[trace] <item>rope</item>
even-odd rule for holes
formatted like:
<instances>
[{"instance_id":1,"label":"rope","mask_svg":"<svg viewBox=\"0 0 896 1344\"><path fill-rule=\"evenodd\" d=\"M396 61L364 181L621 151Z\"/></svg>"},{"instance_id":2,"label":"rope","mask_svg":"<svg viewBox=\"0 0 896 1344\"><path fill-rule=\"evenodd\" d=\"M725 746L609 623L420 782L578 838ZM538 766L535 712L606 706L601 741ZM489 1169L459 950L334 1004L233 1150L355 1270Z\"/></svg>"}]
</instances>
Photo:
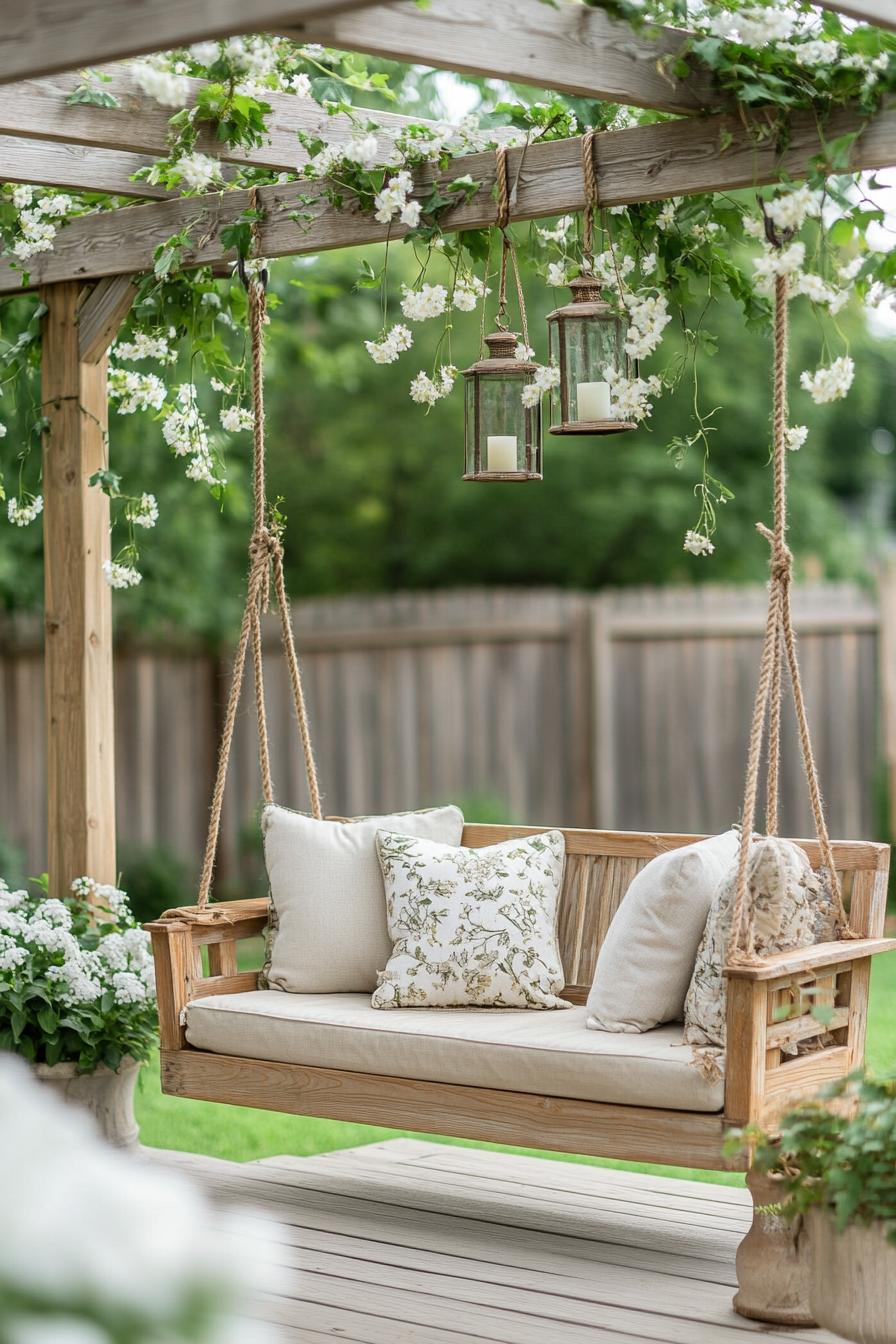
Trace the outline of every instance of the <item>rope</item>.
<instances>
[{"instance_id":1,"label":"rope","mask_svg":"<svg viewBox=\"0 0 896 1344\"><path fill-rule=\"evenodd\" d=\"M582 135L582 161L586 203L584 214L583 237L582 249L583 253L583 274L593 274L593 252L594 212L600 206L595 153L595 131L589 127Z\"/></svg>"},{"instance_id":2,"label":"rope","mask_svg":"<svg viewBox=\"0 0 896 1344\"><path fill-rule=\"evenodd\" d=\"M207 838L198 891L198 913L185 908L170 913L180 919L230 918L224 910L208 909L226 782L249 647L252 653L262 795L266 806L274 801L264 693L261 616L269 607L272 574L293 700L303 751L312 815L319 820L322 815L321 799L300 672L292 630L283 569L283 549L278 528L269 524L265 480L265 432L263 374L266 285L265 275L249 277L241 265L248 295L253 409L253 528L248 548L249 560L246 602L241 625L218 756ZM253 222L253 251L258 252L258 221ZM256 208L257 196L253 191L252 208Z\"/></svg>"},{"instance_id":3,"label":"rope","mask_svg":"<svg viewBox=\"0 0 896 1344\"><path fill-rule=\"evenodd\" d=\"M520 317L522 339L524 344L529 348L529 335L524 294L515 246L508 232L510 222L511 194L508 185L507 146L499 145L496 149L496 188L498 205L496 225L501 234L502 242L496 326L499 331L508 331L507 306L507 271L509 258L513 273ZM521 172L523 159L520 164Z\"/></svg>"},{"instance_id":4,"label":"rope","mask_svg":"<svg viewBox=\"0 0 896 1344\"><path fill-rule=\"evenodd\" d=\"M748 882L749 849L754 823L765 720L769 718L766 824L769 835L777 835L783 665L786 659L794 701L803 765L808 787L819 848L836 909L839 935L844 939L856 936L850 927L828 835L799 669L791 605L793 557L786 540L787 522L786 467L788 320L788 277L777 276L775 285L773 440L773 529L757 523L757 529L771 548L769 603L749 740L734 903L727 955L728 964L756 963L753 913Z\"/></svg>"}]
</instances>

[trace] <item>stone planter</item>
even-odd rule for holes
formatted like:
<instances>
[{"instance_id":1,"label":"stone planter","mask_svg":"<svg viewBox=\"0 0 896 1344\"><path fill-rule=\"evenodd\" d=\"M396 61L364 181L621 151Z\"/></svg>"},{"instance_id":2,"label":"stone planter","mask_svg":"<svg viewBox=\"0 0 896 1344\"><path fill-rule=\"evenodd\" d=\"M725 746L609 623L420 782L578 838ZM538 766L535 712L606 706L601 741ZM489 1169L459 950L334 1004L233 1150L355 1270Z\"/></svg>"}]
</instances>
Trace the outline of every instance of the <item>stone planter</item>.
<instances>
[{"instance_id":1,"label":"stone planter","mask_svg":"<svg viewBox=\"0 0 896 1344\"><path fill-rule=\"evenodd\" d=\"M116 1072L101 1064L92 1074L78 1074L74 1063L67 1062L54 1065L38 1064L33 1067L36 1077L67 1103L81 1107L93 1116L101 1132L108 1142L119 1148L135 1148L138 1143L139 1132L133 1109L133 1095L140 1064L135 1060L126 1058Z\"/></svg>"},{"instance_id":2,"label":"stone planter","mask_svg":"<svg viewBox=\"0 0 896 1344\"><path fill-rule=\"evenodd\" d=\"M736 1269L739 1288L733 1300L734 1310L747 1318L790 1326L814 1325L815 1321L809 1303L809 1261L806 1232L802 1217L787 1220L770 1208L782 1202L781 1178L751 1168L747 1175L747 1185L753 1200L753 1223L736 1252Z\"/></svg>"},{"instance_id":3,"label":"stone planter","mask_svg":"<svg viewBox=\"0 0 896 1344\"><path fill-rule=\"evenodd\" d=\"M813 1207L807 1217L810 1271L809 1290L811 1307L818 1324L857 1344L893 1344L896 1339L896 1247L887 1241L884 1226L879 1223L851 1225L839 1233L835 1230L833 1220L826 1210Z\"/></svg>"}]
</instances>

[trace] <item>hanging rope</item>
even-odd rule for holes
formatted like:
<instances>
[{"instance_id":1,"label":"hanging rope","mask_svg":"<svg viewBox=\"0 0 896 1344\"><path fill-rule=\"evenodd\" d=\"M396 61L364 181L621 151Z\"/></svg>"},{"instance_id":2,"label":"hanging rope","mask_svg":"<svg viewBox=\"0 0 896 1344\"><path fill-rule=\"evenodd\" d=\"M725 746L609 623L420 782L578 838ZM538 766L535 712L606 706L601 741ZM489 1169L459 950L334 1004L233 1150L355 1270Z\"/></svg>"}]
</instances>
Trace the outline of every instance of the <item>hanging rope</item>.
<instances>
[{"instance_id":1,"label":"hanging rope","mask_svg":"<svg viewBox=\"0 0 896 1344\"><path fill-rule=\"evenodd\" d=\"M304 758L312 816L322 817L321 799L300 672L293 636L283 568L283 549L279 527L270 520L265 486L265 429L263 387L264 329L266 313L266 270L250 276L241 259L239 271L247 290L251 352L252 397L254 412L253 437L253 528L248 548L249 562L246 600L235 657L220 746L203 864L199 884L198 907L207 917L227 919L226 912L208 906L221 820L223 799L248 651L251 644L262 792L266 806L274 801L264 693L261 617L269 608L271 578L280 619L281 633ZM253 223L253 253L258 254L258 220ZM189 909L168 912L179 918L190 918ZM250 206L257 211L257 194L253 191Z\"/></svg>"},{"instance_id":2,"label":"hanging rope","mask_svg":"<svg viewBox=\"0 0 896 1344\"><path fill-rule=\"evenodd\" d=\"M507 147L499 145L496 149L496 183L498 207L496 219L496 225L501 234L502 248L499 278L498 308L496 320L496 329L507 332L508 328L507 309L507 276L508 258L512 268L517 296L523 344L529 348L529 338L525 300L515 247L509 232L512 196L508 184Z\"/></svg>"},{"instance_id":3,"label":"hanging rope","mask_svg":"<svg viewBox=\"0 0 896 1344\"><path fill-rule=\"evenodd\" d=\"M595 131L589 127L582 135L582 161L586 203L584 214L582 249L583 255L583 274L593 274L593 252L594 214L600 207L596 164L595 159Z\"/></svg>"},{"instance_id":4,"label":"hanging rope","mask_svg":"<svg viewBox=\"0 0 896 1344\"><path fill-rule=\"evenodd\" d=\"M756 528L771 546L769 604L749 742L734 905L727 955L728 964L756 963L753 915L748 883L748 859L756 808L764 726L767 713L769 722L766 820L767 834L777 835L783 665L786 659L794 701L803 766L806 776L823 870L831 889L841 938L856 937L849 925L829 839L809 729L798 662L791 606L793 556L786 542L787 520L786 465L788 326L788 277L775 277L773 445L773 530L760 523ZM770 240L779 248L785 240L770 234Z\"/></svg>"}]
</instances>

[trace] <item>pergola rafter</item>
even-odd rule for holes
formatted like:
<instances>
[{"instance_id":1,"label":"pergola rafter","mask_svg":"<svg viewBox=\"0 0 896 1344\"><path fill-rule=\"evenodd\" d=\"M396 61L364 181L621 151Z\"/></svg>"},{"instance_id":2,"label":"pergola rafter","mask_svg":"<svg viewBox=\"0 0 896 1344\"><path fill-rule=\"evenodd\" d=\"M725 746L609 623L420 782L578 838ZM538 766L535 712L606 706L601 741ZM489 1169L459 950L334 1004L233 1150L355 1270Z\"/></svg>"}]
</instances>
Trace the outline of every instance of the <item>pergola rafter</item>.
<instances>
[{"instance_id":1,"label":"pergola rafter","mask_svg":"<svg viewBox=\"0 0 896 1344\"><path fill-rule=\"evenodd\" d=\"M595 138L600 198L606 207L712 191L741 189L775 180L782 171L795 178L806 174L819 154L817 124L810 115L793 117L787 149L780 154L774 144L759 147L739 117L722 114L708 119L673 121L603 133ZM53 250L31 261L31 285L135 272L151 268L155 247L185 229L195 241L182 257L184 267L218 263L227 257L219 236L223 227L235 220L250 202L247 191L234 191L125 208L77 218L60 233ZM304 254L400 238L402 227L381 225L370 215L335 210L323 201L310 205L305 200L322 192L324 184L304 181L260 188L259 201L266 215L260 229L260 246L267 257ZM580 210L586 205L579 138L534 144L526 150L522 170L518 172L522 149L510 150L510 173L518 185L512 217L522 220ZM483 184L474 197L441 220L444 231L480 228L494 223L495 156L490 151L457 158L440 178L446 182L464 172ZM896 111L883 113L863 131L854 148L852 163L855 169L879 169L896 161ZM7 262L0 263L0 294L22 289L22 274ZM862 125L857 115L844 111L833 117L828 129L833 138ZM425 191L435 175L423 172L418 187ZM309 217L300 224L290 217L298 211Z\"/></svg>"},{"instance_id":2,"label":"pergola rafter","mask_svg":"<svg viewBox=\"0 0 896 1344\"><path fill-rule=\"evenodd\" d=\"M590 7L523 0L433 0L426 10L402 0L376 5L367 0L145 0L127 7L116 0L26 0L0 36L0 179L149 198L166 194L161 188L131 182L132 172L166 151L169 112L137 92L127 71L113 67L107 88L120 100L117 109L66 103L78 77L54 72L228 34L274 30L327 45L685 115L675 120L596 135L599 201L608 206L752 186L808 172L820 158L819 128L811 114L794 116L783 152L724 109L707 73L676 81L670 68L687 35L673 30L637 34ZM112 688L111 592L102 580L100 561L108 556L108 501L88 480L106 456L106 354L134 297L134 275L151 268L156 247L183 230L191 240L183 265L223 267L229 259L220 232L250 204L247 191L227 190L199 197L154 200L73 219L56 237L53 249L30 260L30 282L48 306L43 351L43 398L50 429L44 440L44 520L46 563L46 658L51 890L58 895L81 873L111 883L115 871ZM260 187L260 248L269 258L400 238L402 232L358 211L335 211L321 198L323 184L301 181ZM586 204L580 139L538 143L510 152L510 179L518 183L511 214L519 221L579 210ZM356 131L349 117L331 117L309 100L274 93L267 142L257 149L230 149L202 133L196 147L228 164L248 164L271 171L295 170L305 160L297 130L343 142ZM854 169L875 169L896 163L896 110L885 111L866 127L860 114L845 108L824 129L829 139L863 128L851 154ZM443 176L470 175L482 184L474 197L439 221L447 231L488 227L495 220L495 155L490 152L457 157ZM838 9L895 28L891 0L849 0ZM22 290L22 271L0 262L0 295ZM384 154L390 132L410 119L376 111ZM424 194L437 172L418 174L417 191Z\"/></svg>"}]
</instances>

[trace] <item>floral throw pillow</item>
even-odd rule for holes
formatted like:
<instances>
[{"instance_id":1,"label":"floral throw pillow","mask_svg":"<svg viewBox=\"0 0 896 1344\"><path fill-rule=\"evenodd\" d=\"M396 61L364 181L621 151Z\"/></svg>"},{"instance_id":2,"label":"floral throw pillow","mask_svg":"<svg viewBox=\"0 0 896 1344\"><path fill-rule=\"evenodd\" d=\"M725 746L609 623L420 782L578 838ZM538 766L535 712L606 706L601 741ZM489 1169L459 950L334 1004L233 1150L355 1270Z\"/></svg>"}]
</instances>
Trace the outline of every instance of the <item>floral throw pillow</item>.
<instances>
[{"instance_id":1,"label":"floral throw pillow","mask_svg":"<svg viewBox=\"0 0 896 1344\"><path fill-rule=\"evenodd\" d=\"M372 997L373 1007L488 1007L545 1009L571 1006L558 995L565 984L556 931L557 914L565 857L563 833L555 830L478 849L460 848L380 830L376 843L385 884L388 928L395 946Z\"/></svg>"},{"instance_id":2,"label":"floral throw pillow","mask_svg":"<svg viewBox=\"0 0 896 1344\"><path fill-rule=\"evenodd\" d=\"M755 949L759 957L810 946L836 938L834 907L831 890L812 869L804 849L790 841L771 836L753 839L750 845L747 874L749 892L753 910ZM737 880L736 860L716 893L698 953L685 1004L685 1041L695 1047L696 1060L707 1073L715 1073L724 1055L726 1032L727 982L724 972Z\"/></svg>"}]
</instances>

